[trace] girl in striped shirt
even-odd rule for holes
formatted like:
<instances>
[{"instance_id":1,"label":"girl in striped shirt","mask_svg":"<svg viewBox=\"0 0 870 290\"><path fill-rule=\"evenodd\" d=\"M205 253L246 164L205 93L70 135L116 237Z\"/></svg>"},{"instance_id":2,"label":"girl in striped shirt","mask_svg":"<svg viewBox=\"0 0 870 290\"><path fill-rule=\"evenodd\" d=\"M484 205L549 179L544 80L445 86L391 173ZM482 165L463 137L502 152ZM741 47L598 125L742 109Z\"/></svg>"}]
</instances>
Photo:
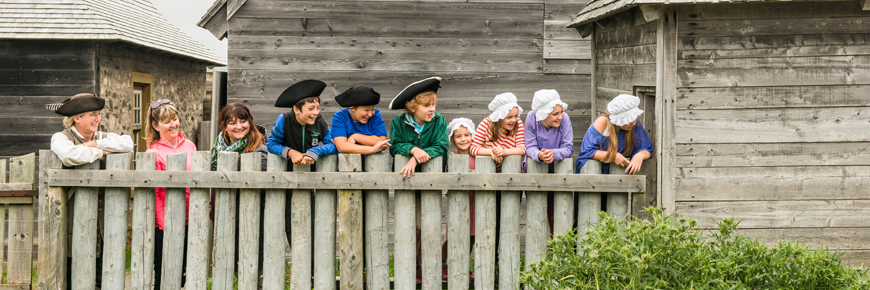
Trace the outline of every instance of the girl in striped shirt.
<instances>
[{"instance_id":1,"label":"girl in striped shirt","mask_svg":"<svg viewBox=\"0 0 870 290\"><path fill-rule=\"evenodd\" d=\"M497 172L501 172L501 164L505 156L510 155L524 155L526 151L524 137L524 127L522 122L518 116L522 113L522 109L517 103L517 99L515 95L509 92L497 95L488 107L493 112L479 124L474 134L474 139L470 151L471 156L482 155L490 155L497 164L496 168Z\"/></svg>"}]
</instances>

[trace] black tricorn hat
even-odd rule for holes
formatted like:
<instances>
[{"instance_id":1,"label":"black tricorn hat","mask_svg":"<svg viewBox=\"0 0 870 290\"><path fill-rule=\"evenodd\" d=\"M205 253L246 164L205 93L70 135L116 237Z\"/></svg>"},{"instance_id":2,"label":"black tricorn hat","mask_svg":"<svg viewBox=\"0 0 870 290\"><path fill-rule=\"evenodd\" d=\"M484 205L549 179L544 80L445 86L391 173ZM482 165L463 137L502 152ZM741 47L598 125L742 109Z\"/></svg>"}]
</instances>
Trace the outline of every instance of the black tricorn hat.
<instances>
[{"instance_id":1,"label":"black tricorn hat","mask_svg":"<svg viewBox=\"0 0 870 290\"><path fill-rule=\"evenodd\" d=\"M323 82L319 80L303 80L292 85L283 91L276 101L274 107L288 108L293 107L296 103L305 98L319 96L323 92L327 85Z\"/></svg>"},{"instance_id":2,"label":"black tricorn hat","mask_svg":"<svg viewBox=\"0 0 870 290\"><path fill-rule=\"evenodd\" d=\"M375 91L371 87L360 85L351 88L335 97L336 102L342 107L363 106L367 106L378 105L380 98L380 94Z\"/></svg>"},{"instance_id":3,"label":"black tricorn hat","mask_svg":"<svg viewBox=\"0 0 870 290\"><path fill-rule=\"evenodd\" d=\"M91 93L79 93L65 100L60 103L46 104L46 109L51 110L60 115L69 117L70 116L74 116L86 112L101 110L104 108L105 100Z\"/></svg>"},{"instance_id":4,"label":"black tricorn hat","mask_svg":"<svg viewBox=\"0 0 870 290\"><path fill-rule=\"evenodd\" d=\"M431 77L413 83L404 88L391 102L389 108L390 110L399 109L405 109L407 102L412 100L416 96L421 93L428 91L432 91L437 93L437 91L440 86L441 77Z\"/></svg>"}]
</instances>

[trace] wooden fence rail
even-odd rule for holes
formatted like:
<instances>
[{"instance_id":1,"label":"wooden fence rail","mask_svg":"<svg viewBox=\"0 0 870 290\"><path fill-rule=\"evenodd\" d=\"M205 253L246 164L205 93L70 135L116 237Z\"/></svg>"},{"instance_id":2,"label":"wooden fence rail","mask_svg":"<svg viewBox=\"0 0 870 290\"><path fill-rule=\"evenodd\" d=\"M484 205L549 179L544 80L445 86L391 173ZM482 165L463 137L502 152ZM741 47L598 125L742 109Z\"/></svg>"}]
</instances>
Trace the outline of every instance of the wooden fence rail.
<instances>
[{"instance_id":1,"label":"wooden fence rail","mask_svg":"<svg viewBox=\"0 0 870 290\"><path fill-rule=\"evenodd\" d=\"M66 220L72 218L72 289L94 289L98 189L105 187L105 232L102 281L103 289L123 289L125 239L129 188L133 188L131 289L150 289L154 248L154 187L166 187L165 229L162 289L181 289L182 274L186 272L186 289L205 289L209 273L207 243L215 239L214 261L211 270L212 290L232 289L236 277L240 289L256 289L261 268L264 289L285 289L285 266L291 262L290 289L336 289L335 257L339 257L340 289L416 289L417 247L416 231L420 232L421 289L442 289L442 192L447 189L448 289L469 289L470 239L470 191L475 191L474 289L513 289L519 275L523 227L519 223L524 190L526 198L525 258L528 265L544 254L548 237L546 192L555 192L554 231L560 233L576 226L584 230L587 222L595 222L601 207L601 191L624 197L645 190L645 176L599 175L600 163L591 160L579 175L572 174L573 160L557 161L554 174L548 174L548 165L529 161L527 173L522 173L522 156L505 157L502 173L495 173L495 164L490 157L476 157L474 172L469 172L469 155L448 155L447 172L442 172L441 156L423 164L423 171L408 179L390 171L391 164L398 169L409 160L405 156L343 154L320 157L313 173L305 166L294 166L293 172L285 172L286 160L270 153L266 172L260 172L260 153L218 153L218 171L210 171L210 152L194 152L190 171L185 171L187 158L185 153L168 155L166 171L154 171L154 154L137 153L136 170L130 170L130 154L109 154L105 171L88 164L74 170L62 169L51 151L41 151L40 191L49 202L43 206L45 215L40 216L40 246L39 281L40 289L62 289L67 282L64 276ZM389 236L389 191L395 191L394 280L391 286ZM289 212L292 218L291 260L284 258L284 214ZM209 237L209 189L215 188L214 235ZM630 204L623 197L620 205L608 200L608 207L617 215L624 215ZM185 240L184 188L191 188L187 236ZM187 269L181 269L185 242L187 246ZM66 202L65 187L71 188L72 202ZM261 189L265 198L265 210L260 210ZM258 265L259 252L263 251L263 265ZM285 198L292 198L289 208L285 208ZM265 222L261 238L259 229L260 221ZM420 212L420 225L416 224L416 212ZM415 192L419 192L419 210ZM497 206L501 213L497 220Z\"/></svg>"}]
</instances>

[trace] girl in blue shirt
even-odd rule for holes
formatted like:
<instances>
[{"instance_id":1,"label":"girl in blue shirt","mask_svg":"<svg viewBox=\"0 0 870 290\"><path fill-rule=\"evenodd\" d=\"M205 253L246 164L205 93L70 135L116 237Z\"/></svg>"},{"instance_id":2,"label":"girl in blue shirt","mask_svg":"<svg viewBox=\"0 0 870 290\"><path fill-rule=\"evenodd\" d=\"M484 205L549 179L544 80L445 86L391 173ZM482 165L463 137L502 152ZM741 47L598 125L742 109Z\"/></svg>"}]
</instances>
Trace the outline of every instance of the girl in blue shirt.
<instances>
[{"instance_id":1,"label":"girl in blue shirt","mask_svg":"<svg viewBox=\"0 0 870 290\"><path fill-rule=\"evenodd\" d=\"M652 143L642 125L636 118L644 112L639 109L640 99L633 95L622 94L613 99L607 106L608 113L598 117L587 130L579 150L579 155L577 159L575 173L579 173L581 169L590 158L602 162L601 174L609 174L610 163L615 163L620 166L626 168L626 174L636 174L640 169L644 160L649 159L653 150Z\"/></svg>"}]
</instances>

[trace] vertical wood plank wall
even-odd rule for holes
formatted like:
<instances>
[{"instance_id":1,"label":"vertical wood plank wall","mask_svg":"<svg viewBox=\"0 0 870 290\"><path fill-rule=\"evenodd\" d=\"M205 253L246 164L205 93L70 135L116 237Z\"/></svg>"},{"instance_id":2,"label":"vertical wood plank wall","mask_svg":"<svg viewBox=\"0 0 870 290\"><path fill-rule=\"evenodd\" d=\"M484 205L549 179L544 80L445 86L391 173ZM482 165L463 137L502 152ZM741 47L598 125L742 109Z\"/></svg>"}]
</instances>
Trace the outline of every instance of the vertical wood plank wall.
<instances>
[{"instance_id":1,"label":"vertical wood plank wall","mask_svg":"<svg viewBox=\"0 0 870 290\"><path fill-rule=\"evenodd\" d=\"M870 260L870 230L866 221L870 208L867 195L870 184L870 131L870 33L870 11L863 11L857 1L810 3L771 3L744 5L695 5L682 7L678 16L678 59L676 111L676 213L698 219L702 227L715 227L713 220L720 217L737 217L741 219L740 233L767 241L792 240L844 250L843 260L850 264L867 264Z\"/></svg>"},{"instance_id":2,"label":"vertical wood plank wall","mask_svg":"<svg viewBox=\"0 0 870 290\"><path fill-rule=\"evenodd\" d=\"M439 95L438 111L448 120L458 117L467 117L479 123L488 114L487 105L497 93L514 92L527 113L530 109L533 93L538 89L555 88L568 104L575 131L584 133L589 124L590 66L589 40L583 40L575 30L564 27L572 16L584 8L587 1L551 0L491 1L484 0L460 1L300 1L248 0L229 21L229 73L228 102L242 102L249 106L256 122L271 128L276 117L287 110L273 106L278 95L291 84L306 79L321 79L329 85L322 95L323 116L329 123L333 113L340 109L332 97L355 85L369 85L381 94L379 108L388 127L392 118L401 112L386 110L390 100L408 84L429 76L445 77ZM579 133L574 135L578 145L583 135Z\"/></svg>"}]
</instances>

